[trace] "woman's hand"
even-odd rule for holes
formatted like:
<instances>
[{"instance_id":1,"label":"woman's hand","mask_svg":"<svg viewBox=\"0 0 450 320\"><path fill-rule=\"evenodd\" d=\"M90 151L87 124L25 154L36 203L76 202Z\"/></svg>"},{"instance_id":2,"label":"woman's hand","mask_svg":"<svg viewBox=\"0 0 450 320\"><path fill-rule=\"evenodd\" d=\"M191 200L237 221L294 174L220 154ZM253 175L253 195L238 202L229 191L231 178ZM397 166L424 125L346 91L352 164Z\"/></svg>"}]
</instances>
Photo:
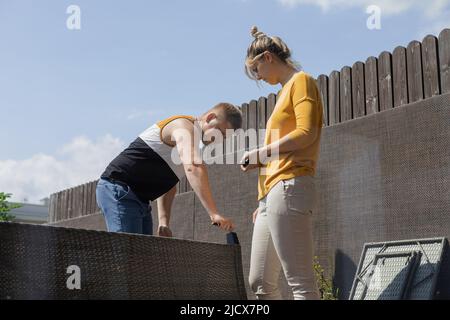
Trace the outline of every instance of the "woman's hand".
<instances>
[{"instance_id":1,"label":"woman's hand","mask_svg":"<svg viewBox=\"0 0 450 320\"><path fill-rule=\"evenodd\" d=\"M158 225L157 235L163 237L172 237L172 232L169 227L164 225L160 225L159 227Z\"/></svg>"},{"instance_id":2,"label":"woman's hand","mask_svg":"<svg viewBox=\"0 0 450 320\"><path fill-rule=\"evenodd\" d=\"M253 213L252 215L253 223L255 223L257 216L259 212L259 208L256 208L256 209Z\"/></svg>"},{"instance_id":3,"label":"woman's hand","mask_svg":"<svg viewBox=\"0 0 450 320\"><path fill-rule=\"evenodd\" d=\"M257 168L261 166L259 162L259 149L254 149L254 150L246 152L244 154L240 162L241 164L241 170L245 172Z\"/></svg>"},{"instance_id":4,"label":"woman's hand","mask_svg":"<svg viewBox=\"0 0 450 320\"><path fill-rule=\"evenodd\" d=\"M211 216L210 214L211 222L214 225L216 225L223 230L228 231L232 231L235 227L231 219L226 218L222 216L219 214L212 214Z\"/></svg>"}]
</instances>

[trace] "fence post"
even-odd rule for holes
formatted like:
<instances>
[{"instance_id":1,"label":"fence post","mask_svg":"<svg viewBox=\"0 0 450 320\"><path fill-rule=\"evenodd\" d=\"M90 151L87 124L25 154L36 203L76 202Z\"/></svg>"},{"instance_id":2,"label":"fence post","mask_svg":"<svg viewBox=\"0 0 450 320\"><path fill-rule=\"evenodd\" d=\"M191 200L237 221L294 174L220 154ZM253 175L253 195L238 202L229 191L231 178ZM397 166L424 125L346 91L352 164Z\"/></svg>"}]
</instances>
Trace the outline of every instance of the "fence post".
<instances>
[{"instance_id":1,"label":"fence post","mask_svg":"<svg viewBox=\"0 0 450 320\"><path fill-rule=\"evenodd\" d=\"M380 54L378 59L379 83L379 95L380 111L387 110L393 108L393 97L392 62L392 58L389 52L384 51Z\"/></svg>"},{"instance_id":2,"label":"fence post","mask_svg":"<svg viewBox=\"0 0 450 320\"><path fill-rule=\"evenodd\" d=\"M365 77L366 99L366 113L367 115L379 112L379 106L378 83L378 73L377 58L373 57L369 57L366 61L365 68Z\"/></svg>"},{"instance_id":3,"label":"fence post","mask_svg":"<svg viewBox=\"0 0 450 320\"><path fill-rule=\"evenodd\" d=\"M336 124L340 122L340 110L339 106L340 102L340 74L338 71L334 71L330 74L329 81L329 124L331 125Z\"/></svg>"},{"instance_id":4,"label":"fence post","mask_svg":"<svg viewBox=\"0 0 450 320\"><path fill-rule=\"evenodd\" d=\"M343 121L351 120L353 116L352 113L352 83L351 79L352 75L352 71L349 66L345 66L341 69L340 78L340 120Z\"/></svg>"},{"instance_id":5,"label":"fence post","mask_svg":"<svg viewBox=\"0 0 450 320\"><path fill-rule=\"evenodd\" d=\"M358 61L353 65L352 70L352 94L353 104L352 102L353 108L353 118L363 117L366 113L365 106L365 66L363 62Z\"/></svg>"},{"instance_id":6,"label":"fence post","mask_svg":"<svg viewBox=\"0 0 450 320\"><path fill-rule=\"evenodd\" d=\"M401 46L397 46L393 52L392 62L393 66L393 70L394 104L394 108L408 103L408 90L407 77L406 48Z\"/></svg>"},{"instance_id":7,"label":"fence post","mask_svg":"<svg viewBox=\"0 0 450 320\"><path fill-rule=\"evenodd\" d=\"M450 29L444 29L439 36L439 53L440 73L441 93L450 93Z\"/></svg>"}]
</instances>

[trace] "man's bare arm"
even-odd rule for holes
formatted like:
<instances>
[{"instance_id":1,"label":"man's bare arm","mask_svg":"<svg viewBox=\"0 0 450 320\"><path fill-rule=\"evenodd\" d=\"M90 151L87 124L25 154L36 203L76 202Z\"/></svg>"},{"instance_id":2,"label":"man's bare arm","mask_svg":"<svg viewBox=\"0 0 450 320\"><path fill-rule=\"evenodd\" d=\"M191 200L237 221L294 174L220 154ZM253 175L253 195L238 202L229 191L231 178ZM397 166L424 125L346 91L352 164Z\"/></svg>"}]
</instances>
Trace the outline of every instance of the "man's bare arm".
<instances>
[{"instance_id":1,"label":"man's bare arm","mask_svg":"<svg viewBox=\"0 0 450 320\"><path fill-rule=\"evenodd\" d=\"M171 213L171 209L173 201L174 198L176 194L177 188L175 185L174 187L164 194L157 199L158 214L159 226L169 226Z\"/></svg>"},{"instance_id":2,"label":"man's bare arm","mask_svg":"<svg viewBox=\"0 0 450 320\"><path fill-rule=\"evenodd\" d=\"M212 222L218 224L223 230L230 230L234 228L231 220L222 217L219 213L212 195L209 183L206 166L202 162L198 147L196 147L194 139L194 125L185 119L177 119L178 123L178 126L174 127L171 133L185 170L186 176L192 188L199 198L202 204L210 217Z\"/></svg>"}]
</instances>

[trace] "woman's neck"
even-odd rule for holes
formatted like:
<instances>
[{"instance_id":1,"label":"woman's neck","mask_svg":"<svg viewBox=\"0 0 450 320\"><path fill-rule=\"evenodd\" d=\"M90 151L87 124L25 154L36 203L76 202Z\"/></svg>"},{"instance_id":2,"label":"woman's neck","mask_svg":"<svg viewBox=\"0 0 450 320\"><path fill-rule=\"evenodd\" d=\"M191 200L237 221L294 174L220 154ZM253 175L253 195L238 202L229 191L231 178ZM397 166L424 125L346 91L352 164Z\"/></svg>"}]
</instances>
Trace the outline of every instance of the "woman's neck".
<instances>
[{"instance_id":1,"label":"woman's neck","mask_svg":"<svg viewBox=\"0 0 450 320\"><path fill-rule=\"evenodd\" d=\"M290 80L295 73L297 73L297 70L291 67L286 66L282 71L279 79L279 83L283 86Z\"/></svg>"}]
</instances>

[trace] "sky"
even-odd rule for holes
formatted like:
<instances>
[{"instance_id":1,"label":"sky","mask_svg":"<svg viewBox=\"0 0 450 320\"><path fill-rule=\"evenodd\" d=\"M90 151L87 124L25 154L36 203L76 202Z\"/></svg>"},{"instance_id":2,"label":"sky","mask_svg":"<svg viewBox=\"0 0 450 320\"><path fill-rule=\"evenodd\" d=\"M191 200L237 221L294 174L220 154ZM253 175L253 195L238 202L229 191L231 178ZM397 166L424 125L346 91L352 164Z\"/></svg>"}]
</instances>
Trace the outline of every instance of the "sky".
<instances>
[{"instance_id":1,"label":"sky","mask_svg":"<svg viewBox=\"0 0 450 320\"><path fill-rule=\"evenodd\" d=\"M190 0L118 0L114 1L100 0L0 0L0 192L12 193L12 201L35 203L57 191L97 179L110 161L138 135L154 122L175 114L199 115L219 102L228 102L238 105L278 91L279 87L263 84L259 86L245 76L243 65L247 48L252 40L250 29L254 25L268 35L281 37L290 47L294 59L302 65L304 71L316 77L379 54L383 51L393 51L396 46L406 46L412 39L421 41L426 34L438 35L442 29L450 27L450 0ZM368 29L367 22L373 12L366 11L371 4L380 7L380 28ZM74 12L68 9L72 4L79 8L79 28L69 28L74 19Z\"/></svg>"}]
</instances>

